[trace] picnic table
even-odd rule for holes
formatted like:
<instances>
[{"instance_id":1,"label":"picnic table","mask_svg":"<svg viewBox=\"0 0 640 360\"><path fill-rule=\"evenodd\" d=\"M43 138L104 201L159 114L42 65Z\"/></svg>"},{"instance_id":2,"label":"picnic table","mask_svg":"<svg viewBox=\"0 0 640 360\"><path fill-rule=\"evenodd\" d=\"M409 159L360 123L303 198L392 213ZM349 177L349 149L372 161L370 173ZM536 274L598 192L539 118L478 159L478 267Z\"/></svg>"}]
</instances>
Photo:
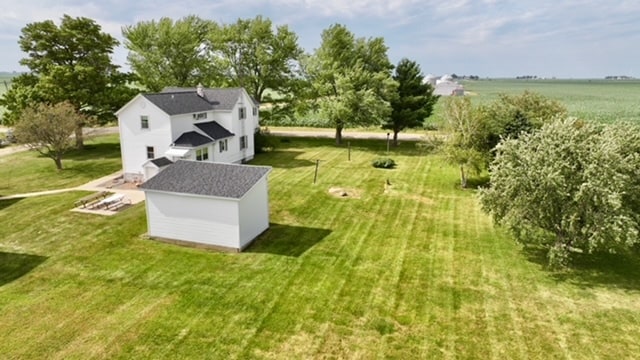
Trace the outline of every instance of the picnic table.
<instances>
[{"instance_id":1,"label":"picnic table","mask_svg":"<svg viewBox=\"0 0 640 360\"><path fill-rule=\"evenodd\" d=\"M81 206L84 208L94 205L102 198L103 199L109 196L112 193L105 191L100 191L102 192L92 194L84 197L79 200L75 202L75 207L79 207Z\"/></svg>"},{"instance_id":2,"label":"picnic table","mask_svg":"<svg viewBox=\"0 0 640 360\"><path fill-rule=\"evenodd\" d=\"M96 204L97 207L101 207L103 206L107 209L109 209L109 205L110 206L116 205L124 200L124 195L122 194L114 194L108 197L107 197L100 201Z\"/></svg>"}]
</instances>

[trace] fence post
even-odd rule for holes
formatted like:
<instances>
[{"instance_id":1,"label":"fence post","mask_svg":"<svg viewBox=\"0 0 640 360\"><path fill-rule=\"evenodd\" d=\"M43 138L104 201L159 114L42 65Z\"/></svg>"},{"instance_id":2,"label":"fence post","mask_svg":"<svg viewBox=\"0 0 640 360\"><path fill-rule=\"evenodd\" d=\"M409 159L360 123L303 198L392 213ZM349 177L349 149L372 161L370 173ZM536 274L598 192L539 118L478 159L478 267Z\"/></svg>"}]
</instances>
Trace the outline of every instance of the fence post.
<instances>
[{"instance_id":1,"label":"fence post","mask_svg":"<svg viewBox=\"0 0 640 360\"><path fill-rule=\"evenodd\" d=\"M316 163L314 177L313 184L316 184L318 171L319 163L320 159L316 160Z\"/></svg>"}]
</instances>

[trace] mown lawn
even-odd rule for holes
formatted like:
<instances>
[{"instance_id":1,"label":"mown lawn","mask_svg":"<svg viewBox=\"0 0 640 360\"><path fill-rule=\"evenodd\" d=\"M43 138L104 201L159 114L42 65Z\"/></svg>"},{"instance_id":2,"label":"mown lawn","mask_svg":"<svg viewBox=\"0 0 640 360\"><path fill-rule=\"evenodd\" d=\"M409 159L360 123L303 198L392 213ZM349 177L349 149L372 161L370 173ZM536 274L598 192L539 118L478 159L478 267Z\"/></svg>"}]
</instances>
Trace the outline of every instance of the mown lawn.
<instances>
[{"instance_id":1,"label":"mown lawn","mask_svg":"<svg viewBox=\"0 0 640 360\"><path fill-rule=\"evenodd\" d=\"M81 192L0 202L0 354L5 358L163 358L269 359L324 358L369 359L374 358L419 359L442 358L509 359L513 358L632 359L640 352L640 267L637 257L600 257L590 261L577 259L575 271L557 274L544 270L544 258L534 251L521 249L480 211L473 191L461 191L456 187L457 172L437 156L420 153L410 142L390 154L400 166L394 170L372 169L369 161L385 152L385 141L352 141L352 160L348 163L346 149L333 146L331 139L291 139L273 153L258 156L254 163L274 166L270 179L271 229L243 254L209 252L150 241L143 238L146 227L142 203L111 218L68 212ZM332 187L343 188L353 196L335 197L327 192ZM315 161L320 160L318 183L312 184Z\"/></svg>"},{"instance_id":2,"label":"mown lawn","mask_svg":"<svg viewBox=\"0 0 640 360\"><path fill-rule=\"evenodd\" d=\"M55 166L54 161L34 151L26 151L0 157L0 196L64 188L69 188L81 185L95 179L115 172L121 169L121 158L118 135L108 135L94 138L85 142L86 151L71 150L63 156L63 170L58 171Z\"/></svg>"}]
</instances>

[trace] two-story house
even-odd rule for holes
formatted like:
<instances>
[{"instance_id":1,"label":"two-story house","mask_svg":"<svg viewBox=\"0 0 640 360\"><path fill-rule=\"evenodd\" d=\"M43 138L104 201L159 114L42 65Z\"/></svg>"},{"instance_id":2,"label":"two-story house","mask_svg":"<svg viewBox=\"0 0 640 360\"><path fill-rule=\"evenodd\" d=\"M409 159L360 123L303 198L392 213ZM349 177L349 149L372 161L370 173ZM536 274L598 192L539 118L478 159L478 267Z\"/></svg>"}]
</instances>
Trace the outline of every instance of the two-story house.
<instances>
[{"instance_id":1,"label":"two-story house","mask_svg":"<svg viewBox=\"0 0 640 360\"><path fill-rule=\"evenodd\" d=\"M130 182L141 182L149 179L165 166L180 159L227 163L241 163L252 159L255 153L253 137L256 129L259 125L259 114L258 105L243 88L231 88L209 89L199 85L195 88L167 88L159 93L140 94L116 112L118 118L124 179Z\"/></svg>"}]
</instances>

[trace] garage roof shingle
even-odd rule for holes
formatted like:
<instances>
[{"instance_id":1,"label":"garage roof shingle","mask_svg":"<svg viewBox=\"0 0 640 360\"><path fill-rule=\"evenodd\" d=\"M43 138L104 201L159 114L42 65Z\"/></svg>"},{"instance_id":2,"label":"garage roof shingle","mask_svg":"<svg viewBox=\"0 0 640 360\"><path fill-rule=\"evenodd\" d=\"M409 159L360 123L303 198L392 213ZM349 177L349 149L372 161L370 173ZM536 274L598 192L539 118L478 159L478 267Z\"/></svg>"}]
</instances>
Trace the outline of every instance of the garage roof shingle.
<instances>
[{"instance_id":1,"label":"garage roof shingle","mask_svg":"<svg viewBox=\"0 0 640 360\"><path fill-rule=\"evenodd\" d=\"M265 166L259 166L203 162L184 160L179 160L141 185L141 189L156 191L199 195L217 197L239 199L243 197L257 182L271 171L271 167Z\"/></svg>"}]
</instances>

